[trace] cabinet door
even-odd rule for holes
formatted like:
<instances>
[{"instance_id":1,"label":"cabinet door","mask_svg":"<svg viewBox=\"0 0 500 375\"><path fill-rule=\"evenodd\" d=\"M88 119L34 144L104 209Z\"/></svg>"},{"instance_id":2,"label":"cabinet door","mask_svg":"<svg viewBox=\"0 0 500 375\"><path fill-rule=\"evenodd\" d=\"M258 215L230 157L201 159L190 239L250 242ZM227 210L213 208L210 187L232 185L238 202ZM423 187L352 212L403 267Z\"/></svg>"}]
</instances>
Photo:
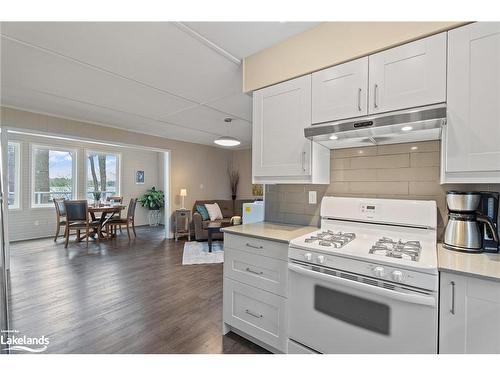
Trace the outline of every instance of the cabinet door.
<instances>
[{"instance_id":1,"label":"cabinet door","mask_svg":"<svg viewBox=\"0 0 500 375\"><path fill-rule=\"evenodd\" d=\"M368 57L359 59L327 69L312 74L312 123L318 123L360 116L367 114L368 64Z\"/></svg>"},{"instance_id":2,"label":"cabinet door","mask_svg":"<svg viewBox=\"0 0 500 375\"><path fill-rule=\"evenodd\" d=\"M495 181L500 182L500 30L500 23L492 23L486 22L472 24L453 30L449 31L448 66L447 114L447 124L445 143L443 149L445 153L443 160L445 164L444 173L468 172L472 180L462 182L491 182Z\"/></svg>"},{"instance_id":3,"label":"cabinet door","mask_svg":"<svg viewBox=\"0 0 500 375\"><path fill-rule=\"evenodd\" d=\"M439 326L439 353L451 354L465 353L465 336L466 332L465 327L465 308L464 304L466 284L465 278L459 275L441 272L440 275L440 308L439 315L440 319Z\"/></svg>"},{"instance_id":4,"label":"cabinet door","mask_svg":"<svg viewBox=\"0 0 500 375\"><path fill-rule=\"evenodd\" d=\"M493 353L500 354L500 282L473 277L463 276L446 273L441 273L440 294L440 353L465 353L488 354Z\"/></svg>"},{"instance_id":5,"label":"cabinet door","mask_svg":"<svg viewBox=\"0 0 500 375\"><path fill-rule=\"evenodd\" d=\"M419 40L369 56L369 113L378 113L414 107L438 103L446 101L446 33L442 33Z\"/></svg>"},{"instance_id":6,"label":"cabinet door","mask_svg":"<svg viewBox=\"0 0 500 375\"><path fill-rule=\"evenodd\" d=\"M471 277L467 277L467 286L465 294L466 337L465 344L466 353L483 354L500 354L500 282Z\"/></svg>"},{"instance_id":7,"label":"cabinet door","mask_svg":"<svg viewBox=\"0 0 500 375\"><path fill-rule=\"evenodd\" d=\"M311 142L304 137L304 128L311 125L311 75L301 77L259 90L254 93L253 106L253 148L252 152L254 176L294 176L309 175L311 170Z\"/></svg>"},{"instance_id":8,"label":"cabinet door","mask_svg":"<svg viewBox=\"0 0 500 375\"><path fill-rule=\"evenodd\" d=\"M288 317L287 308L287 299L234 280L224 277L223 282L223 321L233 327L240 330L254 338L282 352L286 352L288 336L288 332L287 321Z\"/></svg>"}]
</instances>

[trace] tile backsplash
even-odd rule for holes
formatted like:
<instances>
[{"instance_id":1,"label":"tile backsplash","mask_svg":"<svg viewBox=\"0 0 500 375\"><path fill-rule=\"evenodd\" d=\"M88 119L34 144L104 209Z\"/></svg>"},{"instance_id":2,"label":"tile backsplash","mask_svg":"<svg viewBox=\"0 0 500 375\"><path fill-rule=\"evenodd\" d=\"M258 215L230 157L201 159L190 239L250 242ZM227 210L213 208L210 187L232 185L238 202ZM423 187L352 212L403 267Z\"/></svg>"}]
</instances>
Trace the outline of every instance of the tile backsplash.
<instances>
[{"instance_id":1,"label":"tile backsplash","mask_svg":"<svg viewBox=\"0 0 500 375\"><path fill-rule=\"evenodd\" d=\"M500 191L500 184L452 184L439 185L440 167L440 141L428 141L411 143L374 146L335 150L331 150L331 170L330 185L293 185L286 184L266 185L266 200L265 217L267 221L304 225L319 225L319 214L321 198L326 195L357 197L436 200L438 209L438 237L441 238L447 218L447 212L445 195L447 190L469 190ZM308 204L308 191L317 191L317 204Z\"/></svg>"}]
</instances>

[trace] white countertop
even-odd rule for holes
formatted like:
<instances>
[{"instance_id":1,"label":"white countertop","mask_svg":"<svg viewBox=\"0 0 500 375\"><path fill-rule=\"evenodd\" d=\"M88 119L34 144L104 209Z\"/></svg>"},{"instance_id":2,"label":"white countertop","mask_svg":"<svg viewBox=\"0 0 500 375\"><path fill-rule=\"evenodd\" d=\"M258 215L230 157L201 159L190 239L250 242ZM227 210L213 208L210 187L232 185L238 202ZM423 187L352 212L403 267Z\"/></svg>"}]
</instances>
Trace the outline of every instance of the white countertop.
<instances>
[{"instance_id":1,"label":"white countertop","mask_svg":"<svg viewBox=\"0 0 500 375\"><path fill-rule=\"evenodd\" d=\"M264 222L260 222L258 223L246 224L234 226L226 227L221 230L225 233L265 239L281 242L288 243L293 239L314 231L318 230L318 227L306 226L302 226Z\"/></svg>"},{"instance_id":2,"label":"white countertop","mask_svg":"<svg viewBox=\"0 0 500 375\"><path fill-rule=\"evenodd\" d=\"M465 274L474 277L480 277L500 281L500 253L469 253L461 252L445 249L440 242L438 245L438 260L439 270Z\"/></svg>"}]
</instances>

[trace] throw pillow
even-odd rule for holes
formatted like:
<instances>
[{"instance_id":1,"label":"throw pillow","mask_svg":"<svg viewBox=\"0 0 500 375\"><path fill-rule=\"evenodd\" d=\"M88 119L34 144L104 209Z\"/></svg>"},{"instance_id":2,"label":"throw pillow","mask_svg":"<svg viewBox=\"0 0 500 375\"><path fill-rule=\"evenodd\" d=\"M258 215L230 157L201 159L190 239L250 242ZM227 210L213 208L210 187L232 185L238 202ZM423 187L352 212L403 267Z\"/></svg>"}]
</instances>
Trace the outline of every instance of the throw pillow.
<instances>
[{"instance_id":1,"label":"throw pillow","mask_svg":"<svg viewBox=\"0 0 500 375\"><path fill-rule=\"evenodd\" d=\"M196 209L197 211L201 216L203 221L211 219L208 212L205 206L206 205L196 205Z\"/></svg>"},{"instance_id":2,"label":"throw pillow","mask_svg":"<svg viewBox=\"0 0 500 375\"><path fill-rule=\"evenodd\" d=\"M218 204L216 203L212 203L214 204L205 204L205 206L208 212L211 221L214 221L218 219L223 219L222 213Z\"/></svg>"}]
</instances>

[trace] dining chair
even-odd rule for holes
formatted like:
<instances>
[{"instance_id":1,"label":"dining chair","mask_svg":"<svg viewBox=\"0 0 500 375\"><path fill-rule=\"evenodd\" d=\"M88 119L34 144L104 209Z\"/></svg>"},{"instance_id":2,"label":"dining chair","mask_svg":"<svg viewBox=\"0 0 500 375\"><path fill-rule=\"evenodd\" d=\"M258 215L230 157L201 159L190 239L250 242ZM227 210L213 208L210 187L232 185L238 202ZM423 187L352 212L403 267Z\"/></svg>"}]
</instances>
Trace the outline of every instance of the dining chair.
<instances>
[{"instance_id":1,"label":"dining chair","mask_svg":"<svg viewBox=\"0 0 500 375\"><path fill-rule=\"evenodd\" d=\"M109 224L114 227L119 227L121 231L121 226L125 225L126 227L129 240L131 239L130 230L131 226L135 237L136 237L135 222L135 211L136 205L138 198L131 198L128 208L127 212L127 216L124 218L120 218L110 219L108 223Z\"/></svg>"},{"instance_id":2,"label":"dining chair","mask_svg":"<svg viewBox=\"0 0 500 375\"><path fill-rule=\"evenodd\" d=\"M107 203L108 202L112 201L116 203L122 204L123 202L123 196L110 196L106 198ZM118 214L118 218L121 219L121 210ZM122 229L120 226L120 233L122 233Z\"/></svg>"},{"instance_id":3,"label":"dining chair","mask_svg":"<svg viewBox=\"0 0 500 375\"><path fill-rule=\"evenodd\" d=\"M54 240L56 242L59 236L61 226L66 226L67 222L66 221L66 211L64 203L65 199L64 198L60 199L58 199L54 198L53 201L55 206L56 212L56 232Z\"/></svg>"},{"instance_id":4,"label":"dining chair","mask_svg":"<svg viewBox=\"0 0 500 375\"><path fill-rule=\"evenodd\" d=\"M119 204L123 203L123 197L121 196L108 196L106 199L107 202L114 201L116 203L121 203Z\"/></svg>"},{"instance_id":5,"label":"dining chair","mask_svg":"<svg viewBox=\"0 0 500 375\"><path fill-rule=\"evenodd\" d=\"M100 223L98 220L92 221L89 214L87 200L65 200L64 203L66 214L66 221L67 221L65 233L65 248L67 248L69 241L70 231L75 229L78 243L81 239L80 234L83 229L86 235L86 244L88 245L90 234L90 230L98 229ZM99 241L99 234L97 233L95 238L98 243Z\"/></svg>"}]
</instances>

